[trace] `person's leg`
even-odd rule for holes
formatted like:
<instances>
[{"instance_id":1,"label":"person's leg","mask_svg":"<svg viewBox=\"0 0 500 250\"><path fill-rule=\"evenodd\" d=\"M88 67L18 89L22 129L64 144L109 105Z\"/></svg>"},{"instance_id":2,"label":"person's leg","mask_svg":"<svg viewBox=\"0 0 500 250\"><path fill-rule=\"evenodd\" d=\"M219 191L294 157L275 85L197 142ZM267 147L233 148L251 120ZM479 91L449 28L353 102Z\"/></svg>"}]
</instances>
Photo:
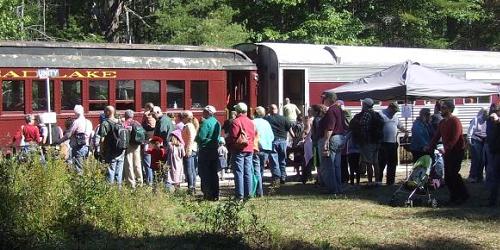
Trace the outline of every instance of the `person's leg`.
<instances>
[{"instance_id":1,"label":"person's leg","mask_svg":"<svg viewBox=\"0 0 500 250\"><path fill-rule=\"evenodd\" d=\"M123 150L123 152L117 157L116 166L116 180L118 185L120 186L122 185L123 175L123 170L125 155L125 150Z\"/></svg>"},{"instance_id":2,"label":"person's leg","mask_svg":"<svg viewBox=\"0 0 500 250\"><path fill-rule=\"evenodd\" d=\"M142 164L143 165L144 173L146 177L146 184L151 186L153 183L153 171L151 167L151 155L145 152L145 146L142 146L143 155L143 159Z\"/></svg>"},{"instance_id":3,"label":"person's leg","mask_svg":"<svg viewBox=\"0 0 500 250\"><path fill-rule=\"evenodd\" d=\"M392 143L387 145L388 149L387 154L387 169L386 184L388 185L392 185L395 183L396 167L397 169L398 154L397 149L398 151L398 144L396 143Z\"/></svg>"},{"instance_id":4,"label":"person's leg","mask_svg":"<svg viewBox=\"0 0 500 250\"><path fill-rule=\"evenodd\" d=\"M114 184L115 180L116 168L117 162L116 158L113 158L108 164L106 178L108 183L113 184Z\"/></svg>"},{"instance_id":5,"label":"person's leg","mask_svg":"<svg viewBox=\"0 0 500 250\"><path fill-rule=\"evenodd\" d=\"M253 175L257 178L256 189L256 196L261 197L263 196L262 176L262 173L260 163L260 155L259 157L260 152L256 152L258 153L254 153L252 157L253 167Z\"/></svg>"},{"instance_id":6,"label":"person's leg","mask_svg":"<svg viewBox=\"0 0 500 250\"><path fill-rule=\"evenodd\" d=\"M459 173L460 169L460 165L462 160L463 155L463 151L460 152L449 152L444 155L445 177L445 181L449 191L450 197L450 202L460 202L461 199L466 199L468 196L468 194L462 179Z\"/></svg>"},{"instance_id":7,"label":"person's leg","mask_svg":"<svg viewBox=\"0 0 500 250\"><path fill-rule=\"evenodd\" d=\"M482 143L476 140L477 139L472 139L471 142L470 146L470 150L471 156L470 154L471 159L471 163L470 167L468 180L474 182L478 181L478 177L477 175L479 171L479 166L482 159L482 154L481 156L482 150Z\"/></svg>"},{"instance_id":8,"label":"person's leg","mask_svg":"<svg viewBox=\"0 0 500 250\"><path fill-rule=\"evenodd\" d=\"M385 142L381 144L378 156L378 171L375 172L375 178L376 182L382 182L383 180L383 174L386 166L388 162L389 156L389 143L385 143Z\"/></svg>"},{"instance_id":9,"label":"person's leg","mask_svg":"<svg viewBox=\"0 0 500 250\"><path fill-rule=\"evenodd\" d=\"M341 179L342 183L348 183L350 178L349 168L348 163L348 158L346 154L341 154Z\"/></svg>"},{"instance_id":10,"label":"person's leg","mask_svg":"<svg viewBox=\"0 0 500 250\"><path fill-rule=\"evenodd\" d=\"M333 167L333 176L334 192L337 193L342 193L342 183L341 157L342 159L341 154L340 152L336 152L335 155L334 159L333 157L334 162Z\"/></svg>"},{"instance_id":11,"label":"person's leg","mask_svg":"<svg viewBox=\"0 0 500 250\"><path fill-rule=\"evenodd\" d=\"M218 159L217 150L214 150L211 154L212 156L210 160L210 173L209 171L210 177L210 181L211 197L209 197L213 200L218 200L219 198L219 183L217 171L218 169Z\"/></svg>"},{"instance_id":12,"label":"person's leg","mask_svg":"<svg viewBox=\"0 0 500 250\"><path fill-rule=\"evenodd\" d=\"M277 140L273 141L273 150L270 154L269 157L269 162L273 180L276 180L281 178L281 174L279 160L278 154L279 146L279 144Z\"/></svg>"},{"instance_id":13,"label":"person's leg","mask_svg":"<svg viewBox=\"0 0 500 250\"><path fill-rule=\"evenodd\" d=\"M210 192L209 180L209 176L207 172L209 172L207 170L209 166L209 159L207 156L208 153L204 149L200 150L198 155L199 163L198 172L200 177L201 183L201 190L203 194L205 199L208 199L210 195L209 190Z\"/></svg>"},{"instance_id":14,"label":"person's leg","mask_svg":"<svg viewBox=\"0 0 500 250\"><path fill-rule=\"evenodd\" d=\"M72 152L71 154L73 159L72 161L74 165L76 173L80 175L83 174L83 169L84 161L85 157L88 152L88 147L86 146L81 146L79 147L74 147L72 148Z\"/></svg>"},{"instance_id":15,"label":"person's leg","mask_svg":"<svg viewBox=\"0 0 500 250\"><path fill-rule=\"evenodd\" d=\"M349 154L348 153L347 158L349 169L349 180L350 184L354 184L355 176L356 173L357 175L357 171L355 171L355 163L353 162L354 160L354 154Z\"/></svg>"},{"instance_id":16,"label":"person's leg","mask_svg":"<svg viewBox=\"0 0 500 250\"><path fill-rule=\"evenodd\" d=\"M286 172L286 168L287 164L286 165L287 149L287 141L285 140L278 140L279 144L278 149L279 147L278 154L279 166L281 175L280 176L280 181L285 183L287 174Z\"/></svg>"},{"instance_id":17,"label":"person's leg","mask_svg":"<svg viewBox=\"0 0 500 250\"><path fill-rule=\"evenodd\" d=\"M192 155L188 157L186 157L184 158L184 162L185 174L188 185L188 188L189 192L193 192L195 188L196 174L196 172L194 166L194 156Z\"/></svg>"},{"instance_id":18,"label":"person's leg","mask_svg":"<svg viewBox=\"0 0 500 250\"><path fill-rule=\"evenodd\" d=\"M136 182L135 184L134 164L133 158L132 147L129 145L125 152L124 163L124 170L123 172L126 180L129 185L133 188L135 188Z\"/></svg>"},{"instance_id":19,"label":"person's leg","mask_svg":"<svg viewBox=\"0 0 500 250\"><path fill-rule=\"evenodd\" d=\"M252 197L253 185L253 177L254 173L253 168L253 162L252 157L253 159L253 153L243 153L244 159L243 172L244 198L247 199Z\"/></svg>"},{"instance_id":20,"label":"person's leg","mask_svg":"<svg viewBox=\"0 0 500 250\"><path fill-rule=\"evenodd\" d=\"M486 155L484 146L485 144L484 142L480 142L478 146L479 148L480 161L479 162L477 172L477 178L478 182L483 182L484 178L484 174L486 163Z\"/></svg>"},{"instance_id":21,"label":"person's leg","mask_svg":"<svg viewBox=\"0 0 500 250\"><path fill-rule=\"evenodd\" d=\"M136 180L136 184L142 185L143 183L143 176L141 162L142 161L141 156L141 149L140 145L134 145L133 153L134 172Z\"/></svg>"},{"instance_id":22,"label":"person's leg","mask_svg":"<svg viewBox=\"0 0 500 250\"><path fill-rule=\"evenodd\" d=\"M233 162L234 179L235 187L235 198L238 199L243 199L244 197L244 188L243 184L244 180L243 181L245 159L243 153L239 152L236 153L236 152L231 155Z\"/></svg>"},{"instance_id":23,"label":"person's leg","mask_svg":"<svg viewBox=\"0 0 500 250\"><path fill-rule=\"evenodd\" d=\"M370 152L372 161L373 169L373 173L376 179L380 180L379 183L382 181L383 177L383 170L380 170L379 155L379 151L380 145L376 144L370 144Z\"/></svg>"}]
</instances>

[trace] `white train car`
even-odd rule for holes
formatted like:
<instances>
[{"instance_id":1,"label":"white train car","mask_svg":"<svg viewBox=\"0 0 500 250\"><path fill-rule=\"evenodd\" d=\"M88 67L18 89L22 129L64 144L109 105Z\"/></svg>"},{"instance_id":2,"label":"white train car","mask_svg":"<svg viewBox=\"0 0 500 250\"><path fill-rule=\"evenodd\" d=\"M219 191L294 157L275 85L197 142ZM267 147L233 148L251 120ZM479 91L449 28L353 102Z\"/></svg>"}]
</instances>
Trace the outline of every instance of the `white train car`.
<instances>
[{"instance_id":1,"label":"white train car","mask_svg":"<svg viewBox=\"0 0 500 250\"><path fill-rule=\"evenodd\" d=\"M284 98L288 97L295 103L304 110L309 106L320 102L320 96L323 91L333 88L371 74L394 65L410 60L427 67L433 68L458 78L500 84L500 52L469 51L434 49L348 46L280 43L256 43L254 44L241 44L234 47L246 53L257 65L259 77L257 102L261 105L275 103L282 106ZM498 94L490 96L458 98L454 100L457 107L456 111L466 130L470 120L481 107L488 108L491 102L499 100ZM420 108L425 107L433 108L434 100L418 100L411 103L413 111L413 118L417 116ZM360 102L346 102L346 106L354 113L360 112ZM376 109L382 109L387 105L389 100L378 100ZM405 100L398 100L402 105ZM411 117L408 123L411 127Z\"/></svg>"}]
</instances>

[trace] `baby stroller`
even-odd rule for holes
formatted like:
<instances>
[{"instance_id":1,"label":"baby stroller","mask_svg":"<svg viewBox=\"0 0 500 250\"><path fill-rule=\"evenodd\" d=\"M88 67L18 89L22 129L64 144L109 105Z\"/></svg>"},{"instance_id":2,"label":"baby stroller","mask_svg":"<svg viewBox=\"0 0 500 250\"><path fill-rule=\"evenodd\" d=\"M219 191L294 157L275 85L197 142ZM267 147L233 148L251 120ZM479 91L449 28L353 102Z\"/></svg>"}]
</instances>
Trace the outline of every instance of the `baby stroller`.
<instances>
[{"instance_id":1,"label":"baby stroller","mask_svg":"<svg viewBox=\"0 0 500 250\"><path fill-rule=\"evenodd\" d=\"M409 194L405 202L406 207L413 207L414 199L421 197L427 198L427 204L435 209L438 205L437 200L432 195L432 191L438 188L440 184L436 180L442 179L442 158L438 152L436 155L436 160L434 164L432 164L432 159L428 154L421 157L416 161L412 170L409 176L393 194L390 203L394 207L397 203L397 197L401 194Z\"/></svg>"}]
</instances>

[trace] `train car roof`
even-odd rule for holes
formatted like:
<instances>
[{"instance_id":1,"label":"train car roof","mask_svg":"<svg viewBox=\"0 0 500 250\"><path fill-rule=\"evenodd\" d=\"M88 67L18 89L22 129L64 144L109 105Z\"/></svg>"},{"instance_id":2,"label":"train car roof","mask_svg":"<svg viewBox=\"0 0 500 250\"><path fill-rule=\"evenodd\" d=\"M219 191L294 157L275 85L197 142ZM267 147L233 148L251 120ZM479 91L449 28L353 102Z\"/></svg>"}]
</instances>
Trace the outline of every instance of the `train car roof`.
<instances>
[{"instance_id":1,"label":"train car roof","mask_svg":"<svg viewBox=\"0 0 500 250\"><path fill-rule=\"evenodd\" d=\"M219 70L255 70L257 66L244 54L239 50L197 46L171 45L120 44L100 43L75 43L8 41L0 41L0 67L47 67L70 68L112 68L135 69L196 69Z\"/></svg>"},{"instance_id":2,"label":"train car roof","mask_svg":"<svg viewBox=\"0 0 500 250\"><path fill-rule=\"evenodd\" d=\"M304 44L282 43L257 43L257 45L267 47L271 49L275 52L280 64L296 65L305 64L315 64L361 66L385 67L404 62L408 60L421 63L423 65L435 68L467 68L490 69L496 69L500 68L500 52L475 51L457 50L433 49L411 48L380 47L360 46L345 46Z\"/></svg>"}]
</instances>

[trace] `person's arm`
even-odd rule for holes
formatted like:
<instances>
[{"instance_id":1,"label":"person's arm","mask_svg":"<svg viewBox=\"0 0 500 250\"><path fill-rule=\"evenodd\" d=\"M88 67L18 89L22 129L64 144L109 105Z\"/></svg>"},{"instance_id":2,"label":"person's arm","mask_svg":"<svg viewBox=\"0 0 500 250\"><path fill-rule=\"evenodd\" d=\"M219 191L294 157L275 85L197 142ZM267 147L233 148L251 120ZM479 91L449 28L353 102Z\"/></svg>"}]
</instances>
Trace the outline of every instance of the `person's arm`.
<instances>
[{"instance_id":1,"label":"person's arm","mask_svg":"<svg viewBox=\"0 0 500 250\"><path fill-rule=\"evenodd\" d=\"M469 143L470 145L472 137L473 133L474 122L475 118L473 118L470 122L467 133L467 140Z\"/></svg>"},{"instance_id":2,"label":"person's arm","mask_svg":"<svg viewBox=\"0 0 500 250\"><path fill-rule=\"evenodd\" d=\"M438 142L441 137L441 132L438 124L438 128L437 128L431 141L428 145L424 147L424 151L428 151L435 148Z\"/></svg>"},{"instance_id":3,"label":"person's arm","mask_svg":"<svg viewBox=\"0 0 500 250\"><path fill-rule=\"evenodd\" d=\"M301 113L300 109L296 106L295 107L297 115L300 115Z\"/></svg>"}]
</instances>

